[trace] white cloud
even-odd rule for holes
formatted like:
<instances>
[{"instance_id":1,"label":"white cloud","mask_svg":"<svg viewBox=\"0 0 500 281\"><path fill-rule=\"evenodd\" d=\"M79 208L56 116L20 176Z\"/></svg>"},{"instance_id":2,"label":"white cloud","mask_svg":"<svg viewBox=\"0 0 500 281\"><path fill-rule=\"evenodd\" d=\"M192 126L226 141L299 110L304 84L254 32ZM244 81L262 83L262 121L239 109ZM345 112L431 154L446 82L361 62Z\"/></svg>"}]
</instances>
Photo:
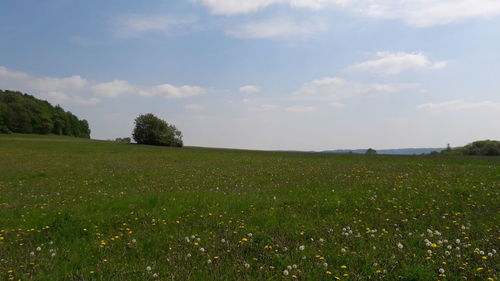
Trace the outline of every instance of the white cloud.
<instances>
[{"instance_id":1,"label":"white cloud","mask_svg":"<svg viewBox=\"0 0 500 281\"><path fill-rule=\"evenodd\" d=\"M100 99L96 98L85 98L80 96L74 95L69 95L62 92L49 92L45 94L40 95L42 96L41 97L54 104L66 104L73 103L87 105L91 105L96 104L100 102Z\"/></svg>"},{"instance_id":2,"label":"white cloud","mask_svg":"<svg viewBox=\"0 0 500 281\"><path fill-rule=\"evenodd\" d=\"M139 93L144 96L158 96L166 98L179 99L192 97L200 95L207 93L206 89L196 86L190 86L186 85L178 87L170 84L159 85L154 87L147 90L140 91Z\"/></svg>"},{"instance_id":3,"label":"white cloud","mask_svg":"<svg viewBox=\"0 0 500 281\"><path fill-rule=\"evenodd\" d=\"M226 34L232 37L239 38L262 39L303 39L308 38L317 33L325 31L329 25L324 20L318 19L313 19L309 21L298 21L287 18L271 18L269 19L252 21L233 27L226 31Z\"/></svg>"},{"instance_id":4,"label":"white cloud","mask_svg":"<svg viewBox=\"0 0 500 281\"><path fill-rule=\"evenodd\" d=\"M328 104L329 107L338 109L346 107L345 106L345 104L336 102L333 102Z\"/></svg>"},{"instance_id":5,"label":"white cloud","mask_svg":"<svg viewBox=\"0 0 500 281\"><path fill-rule=\"evenodd\" d=\"M219 14L230 15L246 13L255 12L263 8L276 4L286 2L283 0L198 0L203 4L208 7L213 14Z\"/></svg>"},{"instance_id":6,"label":"white cloud","mask_svg":"<svg viewBox=\"0 0 500 281\"><path fill-rule=\"evenodd\" d=\"M355 64L347 68L348 71L355 71L370 72L378 74L390 75L399 74L407 70L430 69L440 69L446 67L447 63L446 61L431 62L427 57L427 56L421 53L413 53L399 52L395 53L385 52L378 52L377 55L378 59L363 62Z\"/></svg>"},{"instance_id":7,"label":"white cloud","mask_svg":"<svg viewBox=\"0 0 500 281\"><path fill-rule=\"evenodd\" d=\"M383 0L196 0L207 6L213 14L218 14L231 15L255 12L267 7L280 4L298 8L303 8L313 10L317 10L332 7L340 8L357 15L374 18L391 19L397 19L414 26L424 27L434 25L447 24L470 19L494 17L500 15L500 1L496 0Z\"/></svg>"},{"instance_id":8,"label":"white cloud","mask_svg":"<svg viewBox=\"0 0 500 281\"><path fill-rule=\"evenodd\" d=\"M256 85L247 85L239 88L239 91L242 93L251 94L255 93L259 93L261 91L261 87Z\"/></svg>"},{"instance_id":9,"label":"white cloud","mask_svg":"<svg viewBox=\"0 0 500 281\"><path fill-rule=\"evenodd\" d=\"M184 18L161 15L122 15L114 19L114 32L117 37L124 38L132 38L137 36L142 33L153 31L167 33L174 31L172 30L192 25L198 20L193 17L182 17Z\"/></svg>"},{"instance_id":10,"label":"white cloud","mask_svg":"<svg viewBox=\"0 0 500 281\"><path fill-rule=\"evenodd\" d=\"M290 106L285 109L285 110L289 112L295 112L300 113L313 112L317 110L317 108L313 106Z\"/></svg>"},{"instance_id":11,"label":"white cloud","mask_svg":"<svg viewBox=\"0 0 500 281\"><path fill-rule=\"evenodd\" d=\"M457 100L453 100L440 103L427 103L417 106L417 109L424 110L432 112L440 113L447 112L453 112L469 110L496 110L496 111L500 110L500 102L487 101L475 102L466 101L462 99Z\"/></svg>"},{"instance_id":12,"label":"white cloud","mask_svg":"<svg viewBox=\"0 0 500 281\"><path fill-rule=\"evenodd\" d=\"M199 104L188 104L183 107L186 109L195 111L199 111L204 109L204 106L203 106Z\"/></svg>"},{"instance_id":13,"label":"white cloud","mask_svg":"<svg viewBox=\"0 0 500 281\"><path fill-rule=\"evenodd\" d=\"M253 111L261 111L259 112L268 111L272 111L280 108L280 107L275 105L269 104L260 104L258 105L249 106L248 109L248 110Z\"/></svg>"},{"instance_id":14,"label":"white cloud","mask_svg":"<svg viewBox=\"0 0 500 281\"><path fill-rule=\"evenodd\" d=\"M299 8L304 8L312 10L318 10L332 4L343 5L349 0L197 0L209 8L213 14L231 15L249 13L255 12L267 7L278 4L288 5L289 6Z\"/></svg>"},{"instance_id":15,"label":"white cloud","mask_svg":"<svg viewBox=\"0 0 500 281\"><path fill-rule=\"evenodd\" d=\"M39 78L21 72L17 72L0 66L0 84L4 89L8 89L22 91L35 95L57 104L66 104L70 103L77 104L92 105L102 101L97 97L115 98L125 94L135 94L145 96L154 96L177 99L197 96L209 92L205 89L197 86L191 86L187 85L178 87L168 84L159 85L154 87L140 87L123 80L115 80L110 82L98 83L86 79L79 76L73 76L65 78L43 77ZM96 96L88 95L92 94Z\"/></svg>"},{"instance_id":16,"label":"white cloud","mask_svg":"<svg viewBox=\"0 0 500 281\"><path fill-rule=\"evenodd\" d=\"M133 93L137 89L127 81L119 80L115 80L111 82L97 84L91 87L92 90L96 95L106 97L117 97L123 94Z\"/></svg>"},{"instance_id":17,"label":"white cloud","mask_svg":"<svg viewBox=\"0 0 500 281\"><path fill-rule=\"evenodd\" d=\"M89 85L89 81L79 76L73 76L65 78L59 78L45 77L41 78L31 79L26 76L29 87L35 90L40 91L54 91L75 90L79 90L84 88Z\"/></svg>"},{"instance_id":18,"label":"white cloud","mask_svg":"<svg viewBox=\"0 0 500 281\"><path fill-rule=\"evenodd\" d=\"M365 84L356 82L352 82L336 77L325 77L327 78L319 79L305 84L294 94L295 98L305 100L336 101L355 97L382 94L394 93L406 89L415 87L415 85L405 84Z\"/></svg>"},{"instance_id":19,"label":"white cloud","mask_svg":"<svg viewBox=\"0 0 500 281\"><path fill-rule=\"evenodd\" d=\"M6 68L7 67L0 66L0 78L9 79L25 79L29 77L29 75L25 73L13 71Z\"/></svg>"},{"instance_id":20,"label":"white cloud","mask_svg":"<svg viewBox=\"0 0 500 281\"><path fill-rule=\"evenodd\" d=\"M424 27L435 25L448 24L468 19L494 17L500 15L500 1L496 0L407 0L403 1L397 0L371 0L368 5L365 1L355 0L350 0L348 6L356 12L371 17L377 18L398 19L415 26Z\"/></svg>"}]
</instances>

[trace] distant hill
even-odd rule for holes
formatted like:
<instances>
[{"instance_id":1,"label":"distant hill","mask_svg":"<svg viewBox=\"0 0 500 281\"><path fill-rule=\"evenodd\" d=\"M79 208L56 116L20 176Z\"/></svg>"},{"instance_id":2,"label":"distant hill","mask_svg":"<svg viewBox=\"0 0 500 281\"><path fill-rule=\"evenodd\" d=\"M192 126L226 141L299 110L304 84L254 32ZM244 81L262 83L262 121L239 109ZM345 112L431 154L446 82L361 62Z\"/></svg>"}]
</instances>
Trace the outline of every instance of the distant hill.
<instances>
[{"instance_id":1,"label":"distant hill","mask_svg":"<svg viewBox=\"0 0 500 281\"><path fill-rule=\"evenodd\" d=\"M404 148L400 149L388 149L376 150L377 154L390 155L398 155L429 154L434 151L440 152L446 149L444 148ZM354 150L331 150L321 151L321 153L344 154L365 154L367 149L356 149Z\"/></svg>"},{"instance_id":2,"label":"distant hill","mask_svg":"<svg viewBox=\"0 0 500 281\"><path fill-rule=\"evenodd\" d=\"M46 101L38 99L30 95L14 91L6 91L0 90L0 133L8 133L49 134L64 135L85 138L90 138L90 130L87 120L80 120L70 112L63 109L58 105L54 107Z\"/></svg>"}]
</instances>

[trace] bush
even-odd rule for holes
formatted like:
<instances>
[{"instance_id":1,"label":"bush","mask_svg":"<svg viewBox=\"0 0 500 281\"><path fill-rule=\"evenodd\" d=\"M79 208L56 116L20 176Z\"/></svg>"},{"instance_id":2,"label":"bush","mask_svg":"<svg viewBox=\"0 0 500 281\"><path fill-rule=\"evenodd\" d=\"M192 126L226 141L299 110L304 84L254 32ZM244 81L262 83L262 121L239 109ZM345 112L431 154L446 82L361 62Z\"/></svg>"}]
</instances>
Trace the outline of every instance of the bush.
<instances>
[{"instance_id":1,"label":"bush","mask_svg":"<svg viewBox=\"0 0 500 281\"><path fill-rule=\"evenodd\" d=\"M115 142L122 143L130 144L131 142L131 138L127 137L123 138L117 138L116 137Z\"/></svg>"},{"instance_id":2,"label":"bush","mask_svg":"<svg viewBox=\"0 0 500 281\"><path fill-rule=\"evenodd\" d=\"M133 131L133 137L135 141L139 144L156 145L166 146L183 147L182 134L174 125L169 124L165 121L160 119L151 113L141 115L135 119L135 127Z\"/></svg>"}]
</instances>

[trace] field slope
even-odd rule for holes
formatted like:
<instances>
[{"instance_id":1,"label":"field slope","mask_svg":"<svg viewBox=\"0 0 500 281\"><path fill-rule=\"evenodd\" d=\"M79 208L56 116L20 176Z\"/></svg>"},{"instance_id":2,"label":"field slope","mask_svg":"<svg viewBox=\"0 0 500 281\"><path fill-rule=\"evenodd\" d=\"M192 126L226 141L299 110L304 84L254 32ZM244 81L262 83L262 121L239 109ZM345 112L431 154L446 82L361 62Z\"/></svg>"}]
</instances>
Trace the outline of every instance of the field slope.
<instances>
[{"instance_id":1,"label":"field slope","mask_svg":"<svg viewBox=\"0 0 500 281\"><path fill-rule=\"evenodd\" d=\"M0 280L499 280L499 217L500 159L492 157L373 156L244 151L215 149L151 147L85 140L67 137L4 135L0 137Z\"/></svg>"}]
</instances>

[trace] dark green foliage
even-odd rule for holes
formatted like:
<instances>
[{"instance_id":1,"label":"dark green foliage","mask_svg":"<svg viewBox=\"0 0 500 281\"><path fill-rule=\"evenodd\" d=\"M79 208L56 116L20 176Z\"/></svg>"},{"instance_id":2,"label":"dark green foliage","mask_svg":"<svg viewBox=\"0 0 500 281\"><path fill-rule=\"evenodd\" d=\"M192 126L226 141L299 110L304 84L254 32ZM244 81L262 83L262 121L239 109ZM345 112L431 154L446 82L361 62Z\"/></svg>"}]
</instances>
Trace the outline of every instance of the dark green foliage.
<instances>
[{"instance_id":1,"label":"dark green foliage","mask_svg":"<svg viewBox=\"0 0 500 281\"><path fill-rule=\"evenodd\" d=\"M482 141L477 141L462 147L452 149L448 149L442 152L443 154L460 155L465 155L488 156L500 156L500 141L488 140L484 140Z\"/></svg>"},{"instance_id":2,"label":"dark green foliage","mask_svg":"<svg viewBox=\"0 0 500 281\"><path fill-rule=\"evenodd\" d=\"M46 101L40 100L32 96L18 92L0 90L0 133L9 133L11 132L20 133L50 134L65 135L86 138L90 138L90 130L87 120L80 120L70 112L66 112L59 106L53 106Z\"/></svg>"},{"instance_id":3,"label":"dark green foliage","mask_svg":"<svg viewBox=\"0 0 500 281\"><path fill-rule=\"evenodd\" d=\"M377 151L371 148L370 148L364 153L367 155L376 155L377 153Z\"/></svg>"},{"instance_id":4,"label":"dark green foliage","mask_svg":"<svg viewBox=\"0 0 500 281\"><path fill-rule=\"evenodd\" d=\"M151 113L141 115L135 119L135 127L133 131L133 137L135 141L139 144L155 145L166 146L181 147L183 146L182 135L180 131L173 125L168 124L166 121L160 119Z\"/></svg>"}]
</instances>

